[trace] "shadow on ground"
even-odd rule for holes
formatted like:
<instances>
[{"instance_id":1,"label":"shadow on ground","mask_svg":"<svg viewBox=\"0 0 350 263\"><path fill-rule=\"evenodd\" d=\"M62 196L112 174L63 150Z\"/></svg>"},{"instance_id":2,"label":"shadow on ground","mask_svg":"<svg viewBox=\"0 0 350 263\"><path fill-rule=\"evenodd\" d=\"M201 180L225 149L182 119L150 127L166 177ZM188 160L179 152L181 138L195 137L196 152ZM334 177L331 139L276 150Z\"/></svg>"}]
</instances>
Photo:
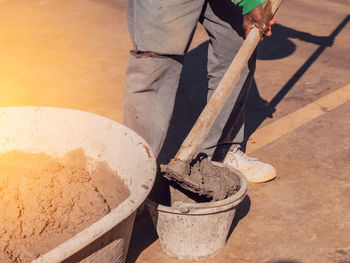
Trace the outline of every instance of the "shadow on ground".
<instances>
[{"instance_id":1,"label":"shadow on ground","mask_svg":"<svg viewBox=\"0 0 350 263\"><path fill-rule=\"evenodd\" d=\"M157 234L151 218L148 212L146 206L142 213L136 217L133 229L129 247L128 254L126 261L126 263L132 263L136 261L141 252L149 246L159 238Z\"/></svg>"},{"instance_id":2,"label":"shadow on ground","mask_svg":"<svg viewBox=\"0 0 350 263\"><path fill-rule=\"evenodd\" d=\"M313 43L319 46L303 64L285 84L273 98L270 102L268 102L260 97L256 81L253 82L247 103L246 121L245 132L245 139L244 146L245 146L250 136L263 122L266 118L272 118L273 114L276 110L276 107L318 58L323 53L326 48L332 46L335 38L337 36L350 20L350 14L343 19L343 20L333 31L329 36L315 36L308 33L292 29L279 24L276 24L273 29L273 33L271 37L266 39L259 45L258 52L258 59L277 59L285 57L292 54L296 48L295 44L289 39L299 39L303 41Z\"/></svg>"},{"instance_id":3,"label":"shadow on ground","mask_svg":"<svg viewBox=\"0 0 350 263\"><path fill-rule=\"evenodd\" d=\"M237 226L240 220L244 218L249 212L251 204L251 201L248 195L246 195L246 196L243 200L239 205L236 211L236 213L232 222L227 239L227 241L230 237L232 233Z\"/></svg>"}]
</instances>

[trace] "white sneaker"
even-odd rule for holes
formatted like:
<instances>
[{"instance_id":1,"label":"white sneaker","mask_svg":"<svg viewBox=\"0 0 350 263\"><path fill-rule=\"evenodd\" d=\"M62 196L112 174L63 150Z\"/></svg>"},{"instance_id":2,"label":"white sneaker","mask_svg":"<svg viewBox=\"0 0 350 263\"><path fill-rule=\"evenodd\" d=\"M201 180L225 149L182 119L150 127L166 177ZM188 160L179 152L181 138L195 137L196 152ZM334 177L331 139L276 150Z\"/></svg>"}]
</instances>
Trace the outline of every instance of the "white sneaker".
<instances>
[{"instance_id":1,"label":"white sneaker","mask_svg":"<svg viewBox=\"0 0 350 263\"><path fill-rule=\"evenodd\" d=\"M244 174L248 182L255 183L260 183L272 180L276 177L276 170L272 165L259 161L255 158L250 157L248 156L237 148L228 152L223 162L225 164L238 170Z\"/></svg>"}]
</instances>

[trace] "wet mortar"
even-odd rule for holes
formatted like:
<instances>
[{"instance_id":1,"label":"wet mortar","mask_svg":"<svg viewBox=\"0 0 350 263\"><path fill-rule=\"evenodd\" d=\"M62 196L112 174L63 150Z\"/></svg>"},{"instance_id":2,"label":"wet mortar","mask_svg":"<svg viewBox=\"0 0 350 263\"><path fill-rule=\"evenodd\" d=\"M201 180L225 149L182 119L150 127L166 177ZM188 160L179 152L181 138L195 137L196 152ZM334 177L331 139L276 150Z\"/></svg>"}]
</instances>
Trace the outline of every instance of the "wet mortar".
<instances>
[{"instance_id":1,"label":"wet mortar","mask_svg":"<svg viewBox=\"0 0 350 263\"><path fill-rule=\"evenodd\" d=\"M207 158L199 157L192 161L189 167L189 171L185 178L186 178L196 185L196 189L191 188L183 180L170 181L170 191L171 205L178 201L192 203L199 203L217 201L223 200L233 195L239 191L240 187L240 178L231 170L225 166L219 166L214 164ZM199 187L202 190L198 190Z\"/></svg>"}]
</instances>

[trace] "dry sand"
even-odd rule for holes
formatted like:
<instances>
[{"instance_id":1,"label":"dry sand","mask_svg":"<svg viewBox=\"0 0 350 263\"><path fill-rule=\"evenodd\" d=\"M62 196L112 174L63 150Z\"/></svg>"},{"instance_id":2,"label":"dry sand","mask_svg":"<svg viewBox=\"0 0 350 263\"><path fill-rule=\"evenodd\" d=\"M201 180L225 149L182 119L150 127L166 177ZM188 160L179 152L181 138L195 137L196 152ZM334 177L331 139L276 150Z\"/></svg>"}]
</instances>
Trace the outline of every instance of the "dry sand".
<instances>
[{"instance_id":1,"label":"dry sand","mask_svg":"<svg viewBox=\"0 0 350 263\"><path fill-rule=\"evenodd\" d=\"M86 157L83 150L75 150L58 159L44 154L35 154L13 151L0 155L0 258L2 263L13 262L29 262L60 244L108 213L130 195L129 190L122 181L106 163L92 160Z\"/></svg>"}]
</instances>

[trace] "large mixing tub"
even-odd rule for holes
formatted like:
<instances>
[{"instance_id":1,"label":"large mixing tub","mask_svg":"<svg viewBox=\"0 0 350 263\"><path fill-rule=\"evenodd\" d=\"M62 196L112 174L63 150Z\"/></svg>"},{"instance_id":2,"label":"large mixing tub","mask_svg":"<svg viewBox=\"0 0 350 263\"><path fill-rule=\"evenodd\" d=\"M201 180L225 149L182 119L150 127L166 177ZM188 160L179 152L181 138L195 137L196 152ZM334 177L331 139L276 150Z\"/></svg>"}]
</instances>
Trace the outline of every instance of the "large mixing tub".
<instances>
[{"instance_id":1,"label":"large mixing tub","mask_svg":"<svg viewBox=\"0 0 350 263\"><path fill-rule=\"evenodd\" d=\"M116 171L130 189L130 196L116 208L93 224L62 244L32 262L100 262L124 262L126 257L135 216L136 210L146 198L154 183L156 168L155 160L149 147L140 136L118 123L103 117L89 113L75 110L44 107L11 107L7 108L0 108L0 154L14 149L34 153L43 152L55 157L60 157L74 149L81 148L85 151L86 155L99 161L106 161L112 169Z\"/></svg>"}]
</instances>

